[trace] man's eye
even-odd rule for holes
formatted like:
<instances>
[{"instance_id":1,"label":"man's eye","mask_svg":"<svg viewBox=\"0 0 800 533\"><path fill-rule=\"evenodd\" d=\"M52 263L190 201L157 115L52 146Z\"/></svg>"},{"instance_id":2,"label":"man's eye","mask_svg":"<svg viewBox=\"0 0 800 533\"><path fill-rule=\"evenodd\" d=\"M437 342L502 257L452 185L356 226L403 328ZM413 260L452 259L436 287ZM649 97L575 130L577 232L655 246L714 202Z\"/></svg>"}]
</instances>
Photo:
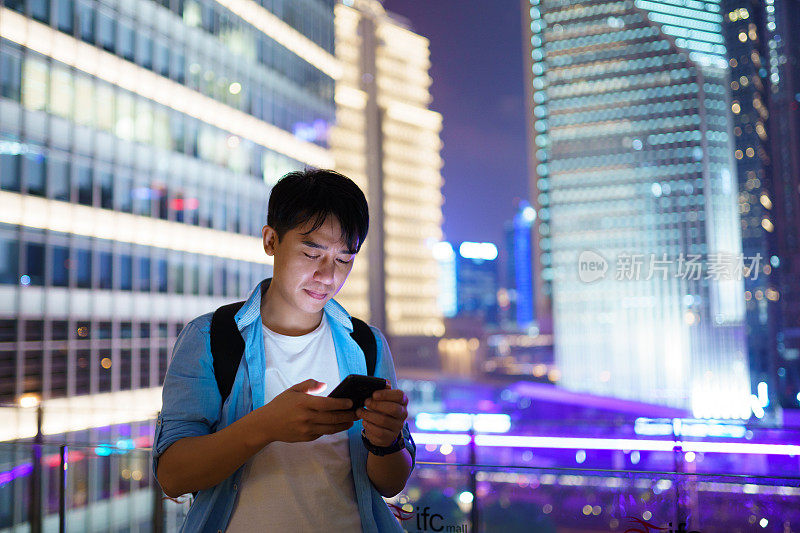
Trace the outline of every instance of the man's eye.
<instances>
[{"instance_id":1,"label":"man's eye","mask_svg":"<svg viewBox=\"0 0 800 533\"><path fill-rule=\"evenodd\" d=\"M311 259L316 259L320 256L318 255L311 255L307 253L304 253L305 256Z\"/></svg>"},{"instance_id":2,"label":"man's eye","mask_svg":"<svg viewBox=\"0 0 800 533\"><path fill-rule=\"evenodd\" d=\"M342 264L349 264L352 260L353 259L347 260L337 259L338 262Z\"/></svg>"}]
</instances>

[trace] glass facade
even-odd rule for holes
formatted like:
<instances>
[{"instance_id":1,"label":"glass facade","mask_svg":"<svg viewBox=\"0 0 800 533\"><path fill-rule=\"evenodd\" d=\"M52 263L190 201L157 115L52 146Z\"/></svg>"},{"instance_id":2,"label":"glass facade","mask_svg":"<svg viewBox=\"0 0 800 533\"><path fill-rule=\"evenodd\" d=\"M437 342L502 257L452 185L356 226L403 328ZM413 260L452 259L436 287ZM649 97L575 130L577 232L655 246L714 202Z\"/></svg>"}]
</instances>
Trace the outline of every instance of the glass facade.
<instances>
[{"instance_id":1,"label":"glass facade","mask_svg":"<svg viewBox=\"0 0 800 533\"><path fill-rule=\"evenodd\" d=\"M0 331L0 367L3 375L0 402L9 402L30 391L47 398L159 386L166 370L168 352L182 324L219 304L244 298L253 285L271 272L268 258L259 252L270 185L288 170L328 163L327 131L334 118L334 81L338 64L333 55L333 1L325 0L247 2L246 14L225 2L205 1L30 0L7 2L0 9Z\"/></svg>"},{"instance_id":2,"label":"glass facade","mask_svg":"<svg viewBox=\"0 0 800 533\"><path fill-rule=\"evenodd\" d=\"M759 382L766 382L774 402L776 370L775 366L779 292L777 286L775 259L773 259L775 222L774 208L775 194L771 151L773 145L769 125L770 86L766 32L766 7L764 3L747 0L732 0L723 3L723 23L729 55L731 103L733 117L734 153L739 181L739 203L743 254L750 256L759 254L765 258L759 278L745 278L746 329L752 386L755 391Z\"/></svg>"},{"instance_id":3,"label":"glass facade","mask_svg":"<svg viewBox=\"0 0 800 533\"><path fill-rule=\"evenodd\" d=\"M777 291L780 319L777 343L778 357L774 365L777 376L777 396L782 406L796 408L800 405L800 234L797 230L800 225L800 154L795 147L800 146L800 66L797 59L800 55L800 15L794 2L782 0L765 0L764 7L766 14L766 34L770 88L770 134L776 146L772 153L773 177L773 209L775 253L771 266L776 269L778 284Z\"/></svg>"},{"instance_id":4,"label":"glass facade","mask_svg":"<svg viewBox=\"0 0 800 533\"><path fill-rule=\"evenodd\" d=\"M750 387L744 335L744 290L741 278L708 275L709 258L741 256L741 238L728 85L730 81L719 2L617 1L598 0L577 4L560 0L531 0L524 10L530 24L528 53L533 204L537 211L536 230L537 313L551 304L556 359L566 388L693 409L696 416L746 418L750 415ZM700 275L680 276L691 256L703 260ZM580 269L604 264L599 276L587 281ZM663 270L649 272L642 260L663 261Z\"/></svg>"}]
</instances>

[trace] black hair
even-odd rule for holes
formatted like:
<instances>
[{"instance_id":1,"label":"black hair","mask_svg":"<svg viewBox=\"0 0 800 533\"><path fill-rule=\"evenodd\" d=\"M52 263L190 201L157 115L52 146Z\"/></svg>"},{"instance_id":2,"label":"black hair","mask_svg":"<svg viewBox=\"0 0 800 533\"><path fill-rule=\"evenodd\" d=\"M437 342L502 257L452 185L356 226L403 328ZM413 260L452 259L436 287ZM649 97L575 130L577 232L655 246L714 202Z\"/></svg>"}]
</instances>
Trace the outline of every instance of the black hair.
<instances>
[{"instance_id":1,"label":"black hair","mask_svg":"<svg viewBox=\"0 0 800 533\"><path fill-rule=\"evenodd\" d=\"M369 215L367 202L363 192L351 179L333 170L321 169L306 169L288 173L275 184L271 192L268 205L267 224L276 231L279 241L289 231L308 222L313 221L312 227L307 233L315 232L331 215L337 219L341 227L343 240L351 253L358 253L367 235L369 223Z\"/></svg>"}]
</instances>

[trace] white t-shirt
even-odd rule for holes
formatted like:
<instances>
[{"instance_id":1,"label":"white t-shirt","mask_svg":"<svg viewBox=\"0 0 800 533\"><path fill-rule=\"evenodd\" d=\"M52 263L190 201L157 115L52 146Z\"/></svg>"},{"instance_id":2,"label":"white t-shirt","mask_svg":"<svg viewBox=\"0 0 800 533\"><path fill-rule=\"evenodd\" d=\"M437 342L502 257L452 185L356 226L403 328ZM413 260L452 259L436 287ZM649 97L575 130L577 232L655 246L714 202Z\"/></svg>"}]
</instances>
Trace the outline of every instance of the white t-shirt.
<instances>
[{"instance_id":1,"label":"white t-shirt","mask_svg":"<svg viewBox=\"0 0 800 533\"><path fill-rule=\"evenodd\" d=\"M228 526L227 532L346 531L360 532L361 528L352 475L347 431L331 435L325 435L314 441L293 443L275 442L266 446L248 462L242 481L238 499ZM324 315L321 323L314 331L302 336L284 336L262 327L266 360L265 400L266 404L291 386L311 378L326 383L328 387L316 394L326 395L341 381L332 335L327 319Z\"/></svg>"}]
</instances>

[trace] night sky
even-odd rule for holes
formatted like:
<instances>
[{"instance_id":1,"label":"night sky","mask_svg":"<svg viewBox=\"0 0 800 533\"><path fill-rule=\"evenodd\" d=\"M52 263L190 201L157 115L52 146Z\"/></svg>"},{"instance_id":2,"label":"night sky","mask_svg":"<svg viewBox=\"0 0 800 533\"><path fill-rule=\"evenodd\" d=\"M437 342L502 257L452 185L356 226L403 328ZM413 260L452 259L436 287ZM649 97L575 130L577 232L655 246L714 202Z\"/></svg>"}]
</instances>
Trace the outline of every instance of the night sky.
<instances>
[{"instance_id":1,"label":"night sky","mask_svg":"<svg viewBox=\"0 0 800 533\"><path fill-rule=\"evenodd\" d=\"M451 242L470 241L491 241L501 246L503 222L513 217L514 198L528 198L525 118L524 111L523 51L520 4L518 0L420 0L384 0L385 9L409 19L413 31L430 39L433 109L443 114L443 168L445 204L443 208L445 238Z\"/></svg>"}]
</instances>

